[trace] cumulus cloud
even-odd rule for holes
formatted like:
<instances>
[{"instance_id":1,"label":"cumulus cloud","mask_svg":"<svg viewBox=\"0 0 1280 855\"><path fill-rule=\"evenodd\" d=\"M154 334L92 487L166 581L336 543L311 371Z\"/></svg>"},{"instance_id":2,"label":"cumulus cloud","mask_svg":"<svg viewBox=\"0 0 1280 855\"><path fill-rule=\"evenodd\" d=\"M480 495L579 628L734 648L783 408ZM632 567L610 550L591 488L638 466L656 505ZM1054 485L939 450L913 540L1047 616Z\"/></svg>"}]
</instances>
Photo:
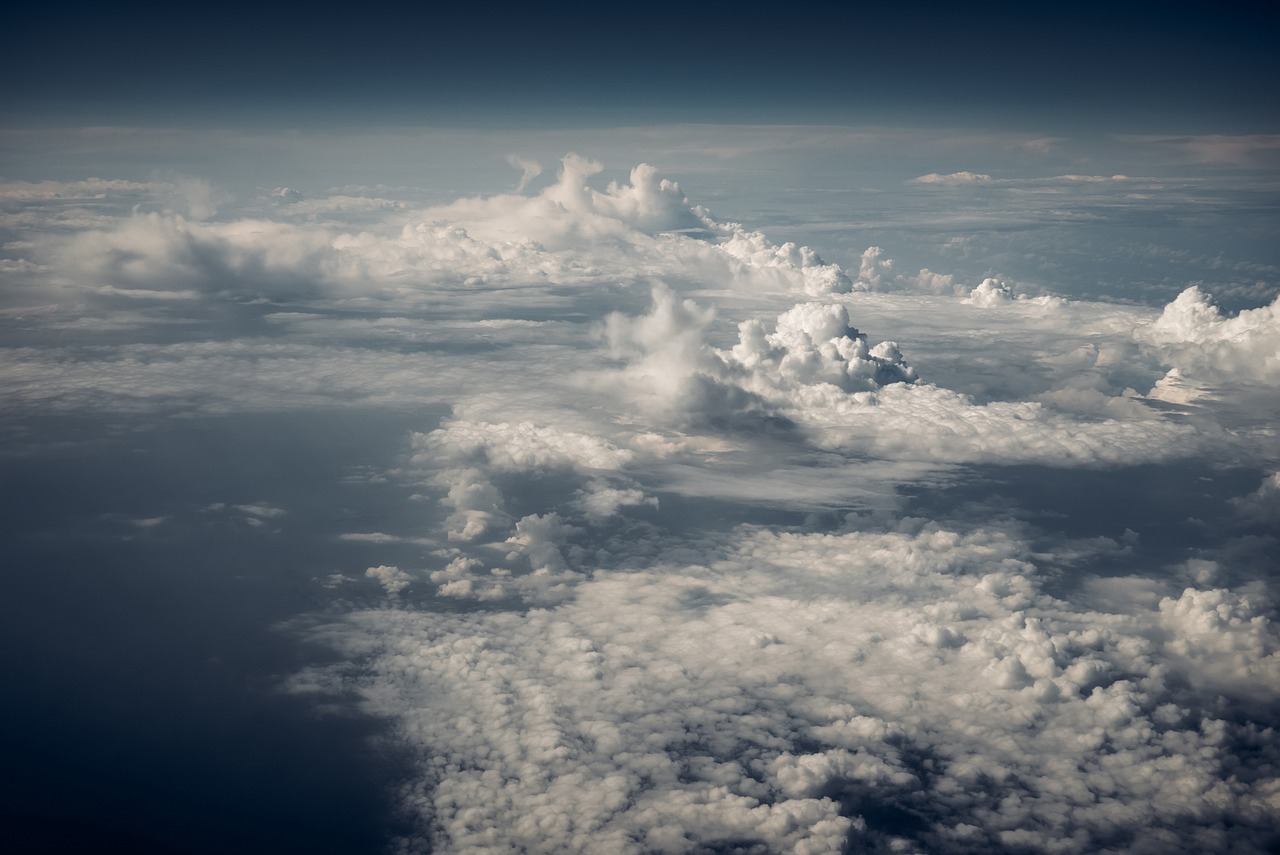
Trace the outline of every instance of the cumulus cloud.
<instances>
[{"instance_id":1,"label":"cumulus cloud","mask_svg":"<svg viewBox=\"0 0 1280 855\"><path fill-rule=\"evenodd\" d=\"M1238 513L1245 518L1259 522L1280 523L1280 472L1275 472L1263 479L1258 489L1248 495L1231 500L1232 504Z\"/></svg>"},{"instance_id":2,"label":"cumulus cloud","mask_svg":"<svg viewBox=\"0 0 1280 855\"><path fill-rule=\"evenodd\" d=\"M984 307L991 307L1005 304L1013 300L1013 294L1009 288L993 278L987 278L975 288L964 301Z\"/></svg>"},{"instance_id":3,"label":"cumulus cloud","mask_svg":"<svg viewBox=\"0 0 1280 855\"><path fill-rule=\"evenodd\" d=\"M529 423L496 424L453 421L429 434L414 434L411 464L430 474L431 484L447 490L443 501L453 512L449 519L449 539L471 541L484 534L492 524L508 521L504 498L492 479L499 475L523 473L538 475L562 472L586 479L606 476L624 467L633 455L629 450L616 447L597 437Z\"/></svg>"},{"instance_id":4,"label":"cumulus cloud","mask_svg":"<svg viewBox=\"0 0 1280 855\"><path fill-rule=\"evenodd\" d=\"M745 230L735 224L729 224L720 228L729 236L717 247L731 257L747 264L750 268L776 273L785 282L790 282L793 288L812 295L847 292L854 287L849 277L839 265L827 263L811 248L789 242L775 246L762 232Z\"/></svg>"},{"instance_id":5,"label":"cumulus cloud","mask_svg":"<svg viewBox=\"0 0 1280 855\"><path fill-rule=\"evenodd\" d=\"M1182 374L1190 373L1208 380L1224 377L1238 377L1272 385L1280 383L1280 298L1266 306L1240 312L1233 317L1227 317L1212 303L1208 295L1197 286L1191 286L1165 307L1159 318L1145 332L1145 338Z\"/></svg>"},{"instance_id":6,"label":"cumulus cloud","mask_svg":"<svg viewBox=\"0 0 1280 855\"><path fill-rule=\"evenodd\" d=\"M1266 731L1247 721L1212 713L1213 697L1252 695L1275 702L1276 630L1236 593L1211 589L1166 596L1157 607L1119 613L1089 612L1043 593L1028 545L996 529L962 532L916 524L898 532L800 535L746 529L683 560L661 557L629 572L599 573L569 602L548 610L463 616L383 611L357 613L322 634L332 644L366 650L365 638L377 638L379 652L361 679L368 710L400 720L403 738L425 749L420 779L405 791L405 805L420 825L406 848L436 851L710 851L730 845L770 852L829 852L852 846L874 851L958 852L1008 847L1071 853L1180 849L1262 851L1280 807L1274 799L1280 759ZM1248 771L1228 772L1236 746L1255 753ZM324 675L309 674L306 685L325 685ZM555 538L529 533L530 546Z\"/></svg>"},{"instance_id":7,"label":"cumulus cloud","mask_svg":"<svg viewBox=\"0 0 1280 855\"><path fill-rule=\"evenodd\" d=\"M775 245L760 233L714 220L706 210L690 203L677 184L644 163L632 169L629 183L612 182L599 191L588 184L603 166L572 153L563 159L557 180L533 196L509 195L463 200L437 208L406 212L404 203L386 199L343 195L301 199L286 196L277 214L329 218L326 225L257 218L205 223L219 194L205 185L189 182L165 187L188 201L180 212L151 211L105 220L48 249L54 280L65 286L115 289L119 293L160 296L180 282L185 292L221 295L249 290L271 297L307 295L335 299L376 298L416 304L414 287L474 287L486 283L533 287L551 283L579 283L613 277L626 282L650 275L707 276L719 287L790 288L812 294L850 290L850 279L837 265L827 264L812 249L790 243ZM340 217L388 211L391 215L357 232L343 227ZM39 196L71 190L18 188L13 193Z\"/></svg>"},{"instance_id":8,"label":"cumulus cloud","mask_svg":"<svg viewBox=\"0 0 1280 855\"><path fill-rule=\"evenodd\" d=\"M738 328L738 343L725 351L707 346L702 333L713 315L690 300L679 300L671 291L657 288L650 313L633 318L614 313L606 321L606 335L613 355L630 361L622 377L638 390L647 407L658 401L664 409L712 419L784 405L801 386L830 386L841 392L866 391L892 383L915 381L916 376L893 341L869 346L864 336L851 325L844 304L800 303L780 315L771 329L758 320L743 321Z\"/></svg>"},{"instance_id":9,"label":"cumulus cloud","mask_svg":"<svg viewBox=\"0 0 1280 855\"><path fill-rule=\"evenodd\" d=\"M987 277L964 298L964 302L987 308L1002 306L1018 301L1047 307L1063 305L1066 301L1061 298L1048 295L1033 297L1015 293L1009 286L994 278Z\"/></svg>"},{"instance_id":10,"label":"cumulus cloud","mask_svg":"<svg viewBox=\"0 0 1280 855\"><path fill-rule=\"evenodd\" d=\"M894 341L870 345L850 323L845 304L801 303L779 316L773 329L756 319L740 323L736 346L715 350L702 342L702 331L711 317L691 302L659 290L650 313L634 318L611 315L607 327L614 354L630 358L621 374L606 374L609 383L648 410L711 424L759 423L760 419L779 419L800 427L811 441L822 447L883 455L898 459L945 462L1030 461L1066 465L1122 464L1185 454L1198 447L1202 437L1186 425L1149 419L1117 421L1113 416L1141 408L1135 404L1089 408L1107 415L1102 420L1070 418L1029 401L978 403L949 389L921 382Z\"/></svg>"},{"instance_id":11,"label":"cumulus cloud","mask_svg":"<svg viewBox=\"0 0 1280 855\"><path fill-rule=\"evenodd\" d=\"M369 567L365 572L366 577L376 580L386 591L388 595L394 596L399 594L410 585L411 581L409 574L394 566L386 565L381 565L374 567Z\"/></svg>"}]
</instances>

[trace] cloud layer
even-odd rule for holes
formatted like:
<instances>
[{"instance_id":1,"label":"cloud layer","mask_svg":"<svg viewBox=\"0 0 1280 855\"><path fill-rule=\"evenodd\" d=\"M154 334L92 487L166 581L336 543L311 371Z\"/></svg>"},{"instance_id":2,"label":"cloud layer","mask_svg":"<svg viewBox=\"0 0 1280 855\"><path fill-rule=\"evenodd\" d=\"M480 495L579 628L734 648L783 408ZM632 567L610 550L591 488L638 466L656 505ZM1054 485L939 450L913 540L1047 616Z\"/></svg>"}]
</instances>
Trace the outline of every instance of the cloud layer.
<instances>
[{"instance_id":1,"label":"cloud layer","mask_svg":"<svg viewBox=\"0 0 1280 855\"><path fill-rule=\"evenodd\" d=\"M3 186L16 288L0 321L12 334L0 380L15 450L44 449L36 424L55 416L126 422L279 411L393 416L404 445L393 468L359 477L395 487L412 523L330 533L359 560L317 582L335 601L308 626L343 659L294 676L293 688L355 696L364 710L390 722L414 769L400 799L412 826L405 852L1266 852L1280 813L1276 707L1280 673L1274 581L1264 570L1275 534L1280 304L1226 313L1195 285L1163 307L1068 300L998 274L904 273L884 249L862 243L846 269L805 246L716 217L647 164L605 183L602 164L569 154L551 179L534 159L513 155L518 192L414 205L376 188L310 196L283 188L236 210L208 185L98 181ZM1177 486L1198 504L1152 521L1108 494L1141 479ZM914 179L930 196L1010 186L986 173L959 170ZM294 518L272 504L218 505L257 528ZM1032 188L1129 180L1060 174ZM1013 480L1027 500L995 495L992 472ZM134 527L159 528L167 516L145 516Z\"/></svg>"},{"instance_id":2,"label":"cloud layer","mask_svg":"<svg viewBox=\"0 0 1280 855\"><path fill-rule=\"evenodd\" d=\"M1212 695L1274 705L1280 667L1276 630L1249 599L1223 589L1172 591L1152 609L1095 612L1043 594L1027 544L997 529L957 532L915 522L898 531L795 535L748 529L626 572L598 572L568 603L549 610L458 618L408 611L358 613L320 635L355 656L376 648L371 670L362 675L369 710L399 719L404 737L428 755L421 783L406 795L432 846L449 851L682 852L756 847L762 851L830 852L848 844L869 851L1052 851L1056 852L1261 851L1273 829L1278 755L1269 732L1204 706ZM1247 745L1252 759L1241 767L1235 754Z\"/></svg>"}]
</instances>

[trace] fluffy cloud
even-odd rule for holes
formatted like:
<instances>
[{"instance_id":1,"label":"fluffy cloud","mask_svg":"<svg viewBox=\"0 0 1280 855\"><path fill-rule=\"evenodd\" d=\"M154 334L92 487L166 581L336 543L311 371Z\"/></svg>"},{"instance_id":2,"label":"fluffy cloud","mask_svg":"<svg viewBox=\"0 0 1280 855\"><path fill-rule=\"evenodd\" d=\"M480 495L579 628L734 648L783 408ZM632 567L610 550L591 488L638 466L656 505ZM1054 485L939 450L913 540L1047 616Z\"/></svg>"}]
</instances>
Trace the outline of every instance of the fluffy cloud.
<instances>
[{"instance_id":1,"label":"fluffy cloud","mask_svg":"<svg viewBox=\"0 0 1280 855\"><path fill-rule=\"evenodd\" d=\"M549 610L464 616L382 611L357 613L321 634L352 653L378 640L372 668L362 676L367 709L399 720L403 738L425 750L422 777L404 796L423 837L405 844L440 851L689 852L734 846L772 852L830 852L851 845L871 851L961 852L993 847L1060 852L1141 852L1174 849L1262 851L1279 812L1280 759L1267 732L1243 719L1210 713L1215 695L1276 701L1276 630L1236 593L1195 589L1163 598L1157 609L1091 613L1043 593L1026 544L997 530L954 531L915 524L898 532L789 535L749 529L683 560L661 558L629 572L599 572L568 602ZM1236 751L1253 753L1248 770L1233 766Z\"/></svg>"},{"instance_id":2,"label":"fluffy cloud","mask_svg":"<svg viewBox=\"0 0 1280 855\"><path fill-rule=\"evenodd\" d=\"M630 358L621 375L607 374L610 386L626 392L635 405L708 424L756 423L772 417L799 426L816 445L851 452L868 452L898 459L942 462L1019 461L1077 465L1120 464L1187 454L1204 440L1188 426L1158 419L1133 402L1114 407L1091 407L1104 417L1087 420L1063 415L1033 402L990 402L981 405L954 391L920 382L894 341L870 345L850 323L845 304L802 303L780 315L772 330L756 319L740 323L737 344L724 350L708 347L701 339L710 314L659 289L650 313L634 318L611 316L606 327L614 354Z\"/></svg>"},{"instance_id":3,"label":"fluffy cloud","mask_svg":"<svg viewBox=\"0 0 1280 855\"><path fill-rule=\"evenodd\" d=\"M405 572L394 566L384 565L369 567L365 572L366 577L376 580L386 591L391 596L397 595L410 585L411 577Z\"/></svg>"},{"instance_id":4,"label":"fluffy cloud","mask_svg":"<svg viewBox=\"0 0 1280 855\"><path fill-rule=\"evenodd\" d=\"M1276 472L1263 479L1258 489L1247 495L1233 500L1232 504L1243 517L1261 522L1275 522L1280 520L1280 472Z\"/></svg>"},{"instance_id":5,"label":"fluffy cloud","mask_svg":"<svg viewBox=\"0 0 1280 855\"><path fill-rule=\"evenodd\" d=\"M1200 287L1192 286L1183 291L1175 300L1166 306L1160 316L1145 332L1146 339L1156 347L1162 356L1183 374L1189 373L1207 380L1228 377L1248 379L1273 385L1280 382L1280 298L1266 306L1240 312L1233 317L1225 317Z\"/></svg>"},{"instance_id":6,"label":"fluffy cloud","mask_svg":"<svg viewBox=\"0 0 1280 855\"><path fill-rule=\"evenodd\" d=\"M295 216L350 215L386 210L392 216L361 231L345 230L337 219L326 225L263 219L199 222L212 213L211 203L187 204L187 215L155 211L109 220L47 250L54 280L66 288L112 289L115 294L162 297L179 282L186 293L325 297L332 300L374 299L420 305L419 287L474 287L486 283L525 287L612 279L626 281L652 276L706 276L718 287L789 288L811 294L848 291L851 281L838 266L825 263L812 249L792 244L774 245L763 234L714 220L707 211L690 203L675 182L659 177L655 168L642 164L631 171L629 184L611 183L601 192L587 183L603 167L576 154L564 157L558 179L534 196L514 195L462 200L443 207L413 211L393 200L337 196L289 202L275 213ZM106 182L114 193L137 189Z\"/></svg>"},{"instance_id":7,"label":"fluffy cloud","mask_svg":"<svg viewBox=\"0 0 1280 855\"><path fill-rule=\"evenodd\" d=\"M789 242L779 245L772 244L762 232L745 230L735 224L718 227L729 236L717 245L721 251L754 269L773 272L795 289L811 295L846 292L855 287L840 265L828 264L812 249Z\"/></svg>"},{"instance_id":8,"label":"fluffy cloud","mask_svg":"<svg viewBox=\"0 0 1280 855\"><path fill-rule=\"evenodd\" d=\"M746 375L745 388L767 395L775 391L821 384L833 386L844 392L870 391L895 383L913 383L917 373L906 363L895 342L881 342L869 348L864 336L850 324L847 309L841 304L806 303L797 305L779 316L773 332L768 332L760 321L746 321L739 325L739 341L729 352L719 352L731 375L739 373Z\"/></svg>"}]
</instances>

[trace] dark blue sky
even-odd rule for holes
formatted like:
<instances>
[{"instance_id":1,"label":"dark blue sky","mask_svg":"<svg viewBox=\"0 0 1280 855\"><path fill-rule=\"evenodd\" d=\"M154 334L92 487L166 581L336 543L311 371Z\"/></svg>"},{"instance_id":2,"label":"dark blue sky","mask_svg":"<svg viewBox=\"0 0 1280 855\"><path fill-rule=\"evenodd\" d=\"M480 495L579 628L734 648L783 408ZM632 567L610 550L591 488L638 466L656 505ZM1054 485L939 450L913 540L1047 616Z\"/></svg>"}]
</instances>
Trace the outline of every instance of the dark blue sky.
<instances>
[{"instance_id":1,"label":"dark blue sky","mask_svg":"<svg viewBox=\"0 0 1280 855\"><path fill-rule=\"evenodd\" d=\"M662 4L610 9L601 4L455 4L442 8L377 2L334 7L53 3L9 13L8 29L15 35L0 62L5 88L1 107L6 125L183 123L291 125L444 122L495 124L617 123L678 120L996 124L1161 132L1260 132L1276 128L1280 77L1273 20L1243 5L1186 3L1138 4L889 4L873 7L802 3Z\"/></svg>"}]
</instances>

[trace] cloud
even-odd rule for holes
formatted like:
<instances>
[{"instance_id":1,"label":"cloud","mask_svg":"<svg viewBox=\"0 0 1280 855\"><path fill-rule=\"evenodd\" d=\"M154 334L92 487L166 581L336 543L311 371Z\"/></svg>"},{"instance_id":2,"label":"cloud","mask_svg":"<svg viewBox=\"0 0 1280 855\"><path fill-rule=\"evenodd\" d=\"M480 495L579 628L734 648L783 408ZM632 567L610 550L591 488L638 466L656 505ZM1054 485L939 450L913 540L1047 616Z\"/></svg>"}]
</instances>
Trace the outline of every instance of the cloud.
<instances>
[{"instance_id":1,"label":"cloud","mask_svg":"<svg viewBox=\"0 0 1280 855\"><path fill-rule=\"evenodd\" d=\"M828 264L812 249L789 242L779 245L772 244L762 232L745 230L735 224L727 224L719 229L729 237L717 246L721 251L757 270L775 272L794 289L813 295L848 292L854 287L847 274L838 265Z\"/></svg>"},{"instance_id":2,"label":"cloud","mask_svg":"<svg viewBox=\"0 0 1280 855\"><path fill-rule=\"evenodd\" d=\"M516 189L516 193L522 193L533 179L542 173L542 166L536 161L513 154L508 154L506 160L510 165L521 170L522 174L520 181Z\"/></svg>"},{"instance_id":3,"label":"cloud","mask_svg":"<svg viewBox=\"0 0 1280 855\"><path fill-rule=\"evenodd\" d=\"M1126 142L1151 147L1158 151L1167 152L1180 162L1233 165L1238 167L1259 166L1274 166L1280 157L1280 135L1270 134L1249 134L1237 135L1208 134L1183 136L1135 135L1121 135L1116 138Z\"/></svg>"},{"instance_id":4,"label":"cloud","mask_svg":"<svg viewBox=\"0 0 1280 855\"><path fill-rule=\"evenodd\" d=\"M288 512L280 508L264 504L238 504L231 507L251 516L262 519L270 519L279 517L284 515Z\"/></svg>"},{"instance_id":5,"label":"cloud","mask_svg":"<svg viewBox=\"0 0 1280 855\"><path fill-rule=\"evenodd\" d=\"M1236 377L1273 385L1280 383L1280 297L1267 306L1240 312L1233 317L1225 317L1198 286L1191 286L1165 307L1160 316L1144 333L1145 339L1157 348L1160 354L1184 375L1188 373L1209 380L1225 377Z\"/></svg>"},{"instance_id":6,"label":"cloud","mask_svg":"<svg viewBox=\"0 0 1280 855\"><path fill-rule=\"evenodd\" d=\"M382 532L351 532L338 535L340 541L360 543L368 543L380 545L405 543L423 546L438 546L437 542L433 539L413 536L406 536L394 535Z\"/></svg>"},{"instance_id":7,"label":"cloud","mask_svg":"<svg viewBox=\"0 0 1280 855\"><path fill-rule=\"evenodd\" d=\"M726 350L710 348L702 340L702 331L711 318L690 301L679 302L672 293L658 290L650 314L633 318L612 315L606 326L614 355L628 357L626 369L602 376L637 407L696 423L727 425L773 418L799 427L807 439L820 447L887 456L895 459L944 462L1032 461L1054 465L1115 465L1188 454L1202 439L1186 426L1152 419L1119 421L1069 418L1030 402L991 402L981 405L953 391L922 382L893 341L870 346L851 324L844 304L800 303L780 316L772 331L756 319L740 323L737 344Z\"/></svg>"},{"instance_id":8,"label":"cloud","mask_svg":"<svg viewBox=\"0 0 1280 855\"><path fill-rule=\"evenodd\" d=\"M463 200L441 207L410 212L395 200L341 195L293 201L275 208L276 215L350 217L385 210L389 216L358 232L342 228L341 217L328 224L286 222L262 218L199 223L210 211L191 216L153 211L105 220L47 249L53 280L65 287L112 289L116 295L162 297L180 282L182 292L218 296L394 301L406 306L422 305L422 287L473 288L486 284L531 288L615 278L626 283L643 277L705 275L718 287L790 288L812 294L850 290L849 279L838 266L825 263L812 249L789 243L775 246L763 234L714 220L707 211L690 203L678 186L644 163L632 169L629 184L611 183L602 191L591 188L587 181L603 169L599 163L572 154L563 158L558 179L534 196L509 195ZM187 184L177 188L189 196L205 185Z\"/></svg>"},{"instance_id":9,"label":"cloud","mask_svg":"<svg viewBox=\"0 0 1280 855\"><path fill-rule=\"evenodd\" d=\"M1237 512L1246 519L1264 523L1275 523L1280 520L1280 472L1275 472L1263 479L1257 490L1245 496L1233 499L1231 503Z\"/></svg>"},{"instance_id":10,"label":"cloud","mask_svg":"<svg viewBox=\"0 0 1280 855\"><path fill-rule=\"evenodd\" d=\"M612 354L630 363L620 378L646 406L699 418L732 418L736 412L780 410L800 387L827 385L842 392L865 391L898 382L914 382L916 376L892 341L869 346L861 333L850 325L847 309L841 304L799 303L779 316L772 330L756 319L739 323L737 344L726 350L712 349L703 341L703 331L713 316L690 300L679 300L670 290L656 288L650 313L633 318L614 313L606 319L605 332Z\"/></svg>"},{"instance_id":11,"label":"cloud","mask_svg":"<svg viewBox=\"0 0 1280 855\"><path fill-rule=\"evenodd\" d=\"M1166 596L1156 608L1094 613L1044 594L1027 544L994 528L962 532L916 523L901 531L803 535L745 529L682 560L657 558L627 572L598 573L569 601L551 609L452 616L404 611L357 612L322 635L331 644L365 651L364 637L380 640L362 689L368 711L401 721L403 738L430 751L404 801L422 835L405 845L440 852L533 848L562 851L652 852L754 846L761 851L833 851L852 844L875 851L913 847L941 853L1016 846L1065 852L1133 851L1136 839L1166 846L1261 852L1278 809L1268 796L1280 770L1280 754L1256 725L1208 712L1216 695L1276 700L1277 632L1237 594L1213 588ZM1224 766L1237 751L1260 752L1250 774L1236 776Z\"/></svg>"},{"instance_id":12,"label":"cloud","mask_svg":"<svg viewBox=\"0 0 1280 855\"><path fill-rule=\"evenodd\" d=\"M994 278L988 277L970 292L964 301L973 305L989 308L1005 306L1017 301L1048 307L1064 305L1065 301L1061 298L1048 295L1033 297L1014 293L1010 287Z\"/></svg>"},{"instance_id":13,"label":"cloud","mask_svg":"<svg viewBox=\"0 0 1280 855\"><path fill-rule=\"evenodd\" d=\"M255 530L272 533L279 533L279 528L267 528L273 522L278 522L280 517L286 516L287 512L283 509L262 503L238 504L228 504L224 502L215 502L204 507L203 511L221 514L229 514L239 521Z\"/></svg>"},{"instance_id":14,"label":"cloud","mask_svg":"<svg viewBox=\"0 0 1280 855\"><path fill-rule=\"evenodd\" d=\"M214 216L220 206L232 201L232 197L223 190L200 178L176 176L168 179L142 182L114 179L91 178L77 181L14 181L0 182L0 210L24 209L35 212L43 206L59 209L72 202L89 210L108 212L128 211L131 204L181 215L193 220L203 220Z\"/></svg>"},{"instance_id":15,"label":"cloud","mask_svg":"<svg viewBox=\"0 0 1280 855\"><path fill-rule=\"evenodd\" d=\"M411 584L412 579L410 575L394 566L383 565L369 567L365 572L366 577L376 580L386 591L388 595L394 596L398 595Z\"/></svg>"},{"instance_id":16,"label":"cloud","mask_svg":"<svg viewBox=\"0 0 1280 855\"><path fill-rule=\"evenodd\" d=\"M931 173L912 179L909 183L931 185L953 185L983 183L989 183L993 180L991 175L966 171L962 171L948 174Z\"/></svg>"}]
</instances>

